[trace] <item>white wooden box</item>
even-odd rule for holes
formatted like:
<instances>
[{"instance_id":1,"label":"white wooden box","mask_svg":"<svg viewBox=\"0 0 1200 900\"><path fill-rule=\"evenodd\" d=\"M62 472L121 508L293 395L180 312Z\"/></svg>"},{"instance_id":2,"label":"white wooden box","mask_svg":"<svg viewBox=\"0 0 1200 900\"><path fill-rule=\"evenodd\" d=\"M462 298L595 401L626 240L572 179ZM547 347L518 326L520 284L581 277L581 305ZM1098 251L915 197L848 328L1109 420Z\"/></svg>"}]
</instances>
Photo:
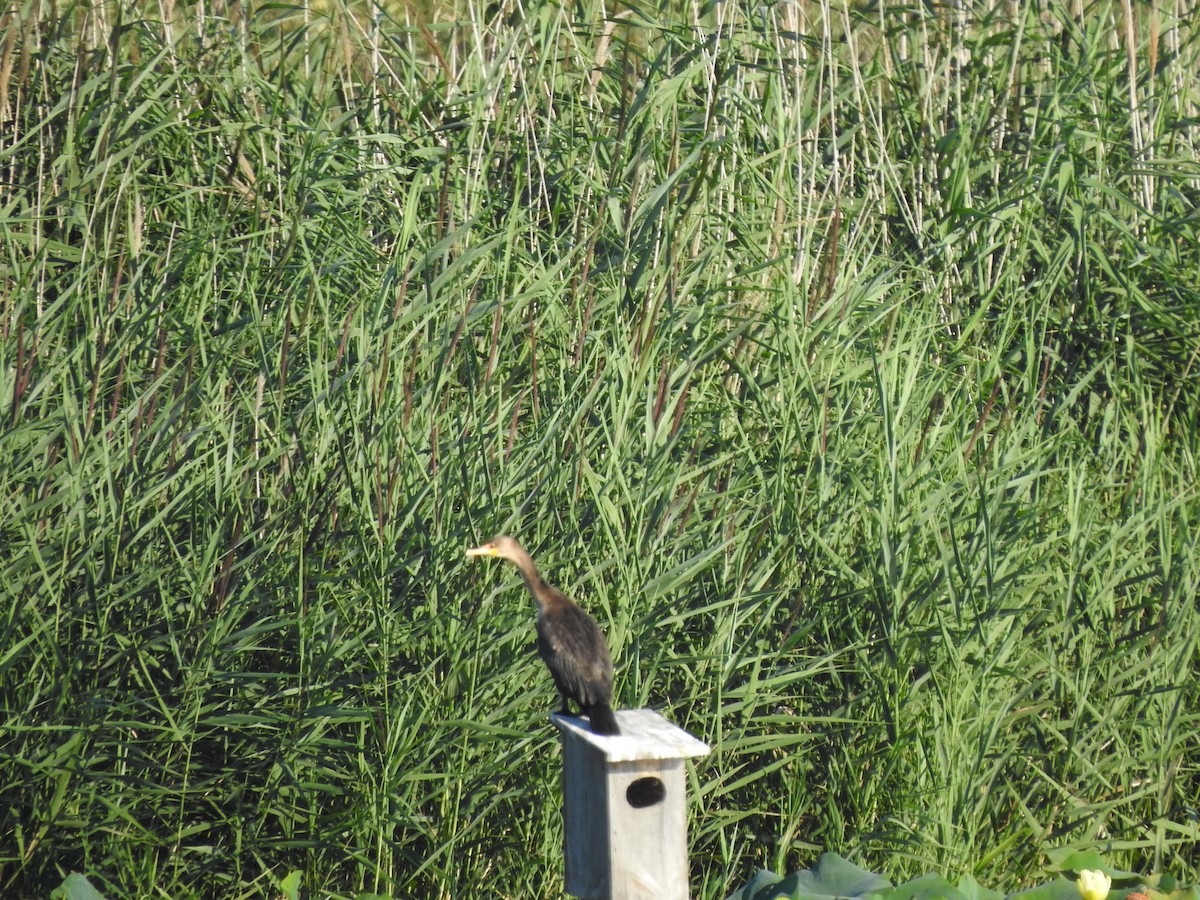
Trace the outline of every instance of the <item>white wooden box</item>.
<instances>
[{"instance_id":1,"label":"white wooden box","mask_svg":"<svg viewBox=\"0 0 1200 900\"><path fill-rule=\"evenodd\" d=\"M561 732L563 748L563 809L565 832L565 887L568 894L586 900L689 900L688 884L685 758L708 754L709 747L650 709L615 711L622 734L611 736L594 735L584 719L554 713L550 720Z\"/></svg>"}]
</instances>

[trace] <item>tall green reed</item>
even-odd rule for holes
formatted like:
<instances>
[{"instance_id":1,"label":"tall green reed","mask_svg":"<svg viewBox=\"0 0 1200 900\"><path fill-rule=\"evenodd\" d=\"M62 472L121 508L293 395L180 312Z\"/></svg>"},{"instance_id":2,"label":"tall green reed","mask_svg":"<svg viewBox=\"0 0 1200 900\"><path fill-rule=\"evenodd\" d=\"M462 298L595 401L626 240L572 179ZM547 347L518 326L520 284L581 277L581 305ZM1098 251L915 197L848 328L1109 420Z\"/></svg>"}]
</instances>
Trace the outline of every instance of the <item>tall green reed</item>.
<instances>
[{"instance_id":1,"label":"tall green reed","mask_svg":"<svg viewBox=\"0 0 1200 900\"><path fill-rule=\"evenodd\" d=\"M1152 8L1131 56L1113 35L1127 8L1099 2L1076 16L1068 8L852 8L821 4L673 9L508 7L422 16L405 9L228 7L212 18L167 7L8 11L4 58L3 371L4 710L0 879L8 892L38 892L78 868L111 894L255 895L298 867L310 892L552 896L560 864L555 743L543 720L553 693L532 655L530 612L513 578L468 566L461 549L492 531L518 532L560 584L597 614L615 648L620 703L655 706L715 746L694 772L693 881L700 896L722 897L758 864L786 870L829 848L898 875L933 867L1016 887L1051 845L1090 842L1127 865L1193 874L1195 827L1195 274L1194 41L1183 18Z\"/></svg>"}]
</instances>

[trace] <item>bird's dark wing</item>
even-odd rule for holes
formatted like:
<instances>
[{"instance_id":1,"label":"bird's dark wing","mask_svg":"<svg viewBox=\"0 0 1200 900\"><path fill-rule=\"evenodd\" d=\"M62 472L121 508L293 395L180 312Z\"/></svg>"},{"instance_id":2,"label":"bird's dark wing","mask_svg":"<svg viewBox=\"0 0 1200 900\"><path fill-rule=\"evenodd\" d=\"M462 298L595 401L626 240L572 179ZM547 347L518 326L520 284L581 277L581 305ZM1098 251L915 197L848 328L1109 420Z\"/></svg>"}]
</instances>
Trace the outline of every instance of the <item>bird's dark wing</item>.
<instances>
[{"instance_id":1,"label":"bird's dark wing","mask_svg":"<svg viewBox=\"0 0 1200 900\"><path fill-rule=\"evenodd\" d=\"M539 653L550 671L561 693L587 708L598 702L611 703L613 671L610 655L603 635L598 626L580 607L568 602L545 610L538 618L537 624Z\"/></svg>"}]
</instances>

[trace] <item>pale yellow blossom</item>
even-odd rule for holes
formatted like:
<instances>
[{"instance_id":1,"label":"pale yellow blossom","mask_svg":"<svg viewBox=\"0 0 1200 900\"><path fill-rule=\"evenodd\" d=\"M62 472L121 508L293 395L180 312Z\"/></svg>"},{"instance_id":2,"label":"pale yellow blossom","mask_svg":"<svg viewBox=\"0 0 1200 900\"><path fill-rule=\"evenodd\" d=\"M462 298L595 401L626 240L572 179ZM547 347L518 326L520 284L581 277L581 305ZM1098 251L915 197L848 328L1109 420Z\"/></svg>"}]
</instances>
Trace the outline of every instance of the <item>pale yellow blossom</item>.
<instances>
[{"instance_id":1,"label":"pale yellow blossom","mask_svg":"<svg viewBox=\"0 0 1200 900\"><path fill-rule=\"evenodd\" d=\"M1111 878L1103 872L1098 870L1084 870L1079 873L1077 885L1082 900L1105 900L1111 887Z\"/></svg>"}]
</instances>

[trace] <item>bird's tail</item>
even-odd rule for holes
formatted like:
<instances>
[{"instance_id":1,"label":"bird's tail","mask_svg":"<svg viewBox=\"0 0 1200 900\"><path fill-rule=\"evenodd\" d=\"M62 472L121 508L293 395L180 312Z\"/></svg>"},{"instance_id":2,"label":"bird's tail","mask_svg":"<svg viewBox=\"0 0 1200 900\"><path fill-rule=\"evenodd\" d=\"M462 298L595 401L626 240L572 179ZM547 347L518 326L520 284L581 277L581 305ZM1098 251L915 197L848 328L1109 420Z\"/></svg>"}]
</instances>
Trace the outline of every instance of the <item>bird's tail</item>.
<instances>
[{"instance_id":1,"label":"bird's tail","mask_svg":"<svg viewBox=\"0 0 1200 900\"><path fill-rule=\"evenodd\" d=\"M614 714L610 706L603 702L598 702L591 705L588 711L591 727L594 733L604 735L618 735L620 731Z\"/></svg>"}]
</instances>

